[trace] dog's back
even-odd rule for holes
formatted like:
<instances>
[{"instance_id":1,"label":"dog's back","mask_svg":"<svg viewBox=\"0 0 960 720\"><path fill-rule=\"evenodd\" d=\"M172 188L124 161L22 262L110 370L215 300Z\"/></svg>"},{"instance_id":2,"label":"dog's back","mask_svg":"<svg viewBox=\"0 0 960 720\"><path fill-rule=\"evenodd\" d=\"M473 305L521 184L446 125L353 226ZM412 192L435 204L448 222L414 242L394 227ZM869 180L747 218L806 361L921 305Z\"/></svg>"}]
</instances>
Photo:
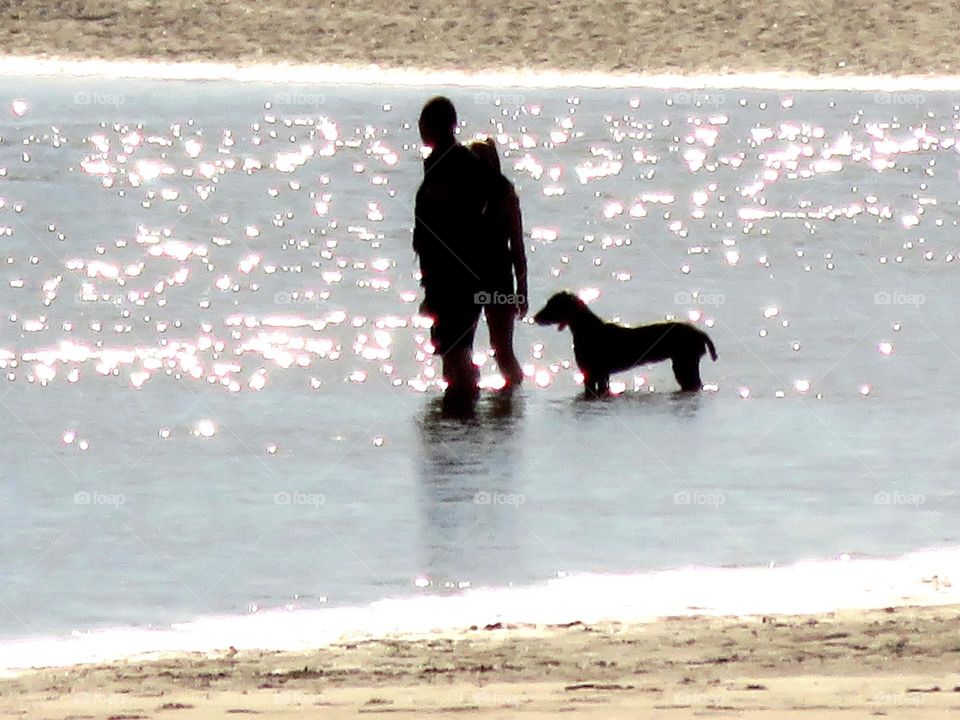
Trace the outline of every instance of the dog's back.
<instances>
[{"instance_id":1,"label":"dog's back","mask_svg":"<svg viewBox=\"0 0 960 720\"><path fill-rule=\"evenodd\" d=\"M700 358L709 351L713 360L717 359L715 347L707 335L692 325L676 322L665 322L636 327L627 327L605 322L595 333L583 333L579 339L574 331L574 347L579 365L582 354L586 365L612 374L640 365L676 359Z\"/></svg>"}]
</instances>

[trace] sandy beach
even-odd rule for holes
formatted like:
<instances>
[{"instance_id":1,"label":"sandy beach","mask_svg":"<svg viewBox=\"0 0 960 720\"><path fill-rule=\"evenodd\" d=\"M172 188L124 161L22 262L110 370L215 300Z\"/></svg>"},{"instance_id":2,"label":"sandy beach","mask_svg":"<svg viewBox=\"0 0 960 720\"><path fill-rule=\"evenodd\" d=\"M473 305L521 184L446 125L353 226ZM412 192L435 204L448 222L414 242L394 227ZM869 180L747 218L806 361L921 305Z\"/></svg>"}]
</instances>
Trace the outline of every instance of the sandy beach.
<instances>
[{"instance_id":1,"label":"sandy beach","mask_svg":"<svg viewBox=\"0 0 960 720\"><path fill-rule=\"evenodd\" d=\"M249 714L264 718L353 717L359 714L388 714L392 717L512 717L518 714L545 717L565 712L596 718L783 717L825 719L888 716L907 720L937 717L960 710L960 606L840 612L816 616L667 619L644 625L495 626L416 637L354 639L306 653L238 652L229 649L210 655L197 654L36 671L0 681L0 714L36 718L223 718Z\"/></svg>"},{"instance_id":2,"label":"sandy beach","mask_svg":"<svg viewBox=\"0 0 960 720\"><path fill-rule=\"evenodd\" d=\"M0 40L7 55L89 60L102 59L318 64L479 71L509 68L642 74L670 73L687 74L775 71L800 74L883 75L955 75L960 67L960 54L952 31L960 20L960 5L944 2L845 2L694 0L671 3L626 3L616 0L505 3L457 0L444 4L365 2L358 0L266 2L214 0L155 2L148 0L76 0L52 5L41 0L0 1Z\"/></svg>"}]
</instances>

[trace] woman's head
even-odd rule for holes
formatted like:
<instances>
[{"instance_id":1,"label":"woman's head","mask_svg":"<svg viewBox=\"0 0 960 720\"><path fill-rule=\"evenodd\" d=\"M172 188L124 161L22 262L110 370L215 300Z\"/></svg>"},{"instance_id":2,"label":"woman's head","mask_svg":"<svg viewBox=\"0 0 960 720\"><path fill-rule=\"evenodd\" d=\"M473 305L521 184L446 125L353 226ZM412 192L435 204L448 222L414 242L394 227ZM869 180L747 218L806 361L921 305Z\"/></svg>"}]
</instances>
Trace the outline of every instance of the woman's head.
<instances>
[{"instance_id":1,"label":"woman's head","mask_svg":"<svg viewBox=\"0 0 960 720\"><path fill-rule=\"evenodd\" d=\"M501 171L500 159L495 140L490 137L475 139L468 146L475 156L492 169L497 172Z\"/></svg>"}]
</instances>

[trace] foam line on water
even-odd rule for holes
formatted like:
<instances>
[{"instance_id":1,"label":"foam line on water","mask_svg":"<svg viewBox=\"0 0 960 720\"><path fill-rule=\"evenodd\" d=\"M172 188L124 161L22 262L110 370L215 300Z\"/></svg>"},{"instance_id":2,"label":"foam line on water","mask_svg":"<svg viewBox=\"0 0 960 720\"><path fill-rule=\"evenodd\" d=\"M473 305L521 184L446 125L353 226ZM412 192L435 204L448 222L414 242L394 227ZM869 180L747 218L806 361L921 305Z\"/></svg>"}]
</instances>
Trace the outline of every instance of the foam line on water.
<instances>
[{"instance_id":1,"label":"foam line on water","mask_svg":"<svg viewBox=\"0 0 960 720\"><path fill-rule=\"evenodd\" d=\"M960 548L921 551L895 559L807 561L779 568L687 568L631 575L580 574L526 587L475 589L453 596L430 596L383 600L359 607L263 612L245 616L203 618L161 630L122 628L75 634L65 638L41 638L0 643L0 669L7 674L19 668L98 662L178 652L201 652L227 648L293 651L320 647L347 636L417 635L440 630L453 630L496 623L562 624L577 621L592 623L603 621L644 622L667 616L711 615L812 614L845 609L873 609L891 606L960 604L960 584L955 576L960 565Z\"/></svg>"},{"instance_id":2,"label":"foam line on water","mask_svg":"<svg viewBox=\"0 0 960 720\"><path fill-rule=\"evenodd\" d=\"M717 89L824 90L893 92L910 90L931 91L960 91L960 75L906 75L902 76L806 74L777 72L698 74L678 74L610 73L512 69L506 68L484 71L443 70L368 66L272 64L242 64L203 62L184 62L176 63L141 60L87 60L44 58L25 56L0 56L0 77L42 76L79 77L106 79L229 80L243 82L282 82L286 84L328 84L413 86L417 87L433 85L538 88L574 87L591 88Z\"/></svg>"}]
</instances>

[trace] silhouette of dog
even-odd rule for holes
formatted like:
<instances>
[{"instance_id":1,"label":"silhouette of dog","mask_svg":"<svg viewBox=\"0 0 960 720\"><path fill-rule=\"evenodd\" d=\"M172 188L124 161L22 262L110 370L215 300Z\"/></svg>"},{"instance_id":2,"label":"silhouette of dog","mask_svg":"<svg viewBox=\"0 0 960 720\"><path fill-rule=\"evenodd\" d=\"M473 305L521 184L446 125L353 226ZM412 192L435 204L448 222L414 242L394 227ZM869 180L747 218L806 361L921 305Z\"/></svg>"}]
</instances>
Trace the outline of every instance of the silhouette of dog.
<instances>
[{"instance_id":1,"label":"silhouette of dog","mask_svg":"<svg viewBox=\"0 0 960 720\"><path fill-rule=\"evenodd\" d=\"M584 384L587 394L608 394L610 375L636 366L670 359L676 379L683 391L699 391L702 386L699 367L701 358L708 351L715 362L717 355L713 342L704 332L686 323L665 322L631 328L604 321L592 312L582 300L570 292L561 292L552 296L544 307L533 318L538 325L557 325L560 331L569 326L573 336L575 360L584 376Z\"/></svg>"}]
</instances>

